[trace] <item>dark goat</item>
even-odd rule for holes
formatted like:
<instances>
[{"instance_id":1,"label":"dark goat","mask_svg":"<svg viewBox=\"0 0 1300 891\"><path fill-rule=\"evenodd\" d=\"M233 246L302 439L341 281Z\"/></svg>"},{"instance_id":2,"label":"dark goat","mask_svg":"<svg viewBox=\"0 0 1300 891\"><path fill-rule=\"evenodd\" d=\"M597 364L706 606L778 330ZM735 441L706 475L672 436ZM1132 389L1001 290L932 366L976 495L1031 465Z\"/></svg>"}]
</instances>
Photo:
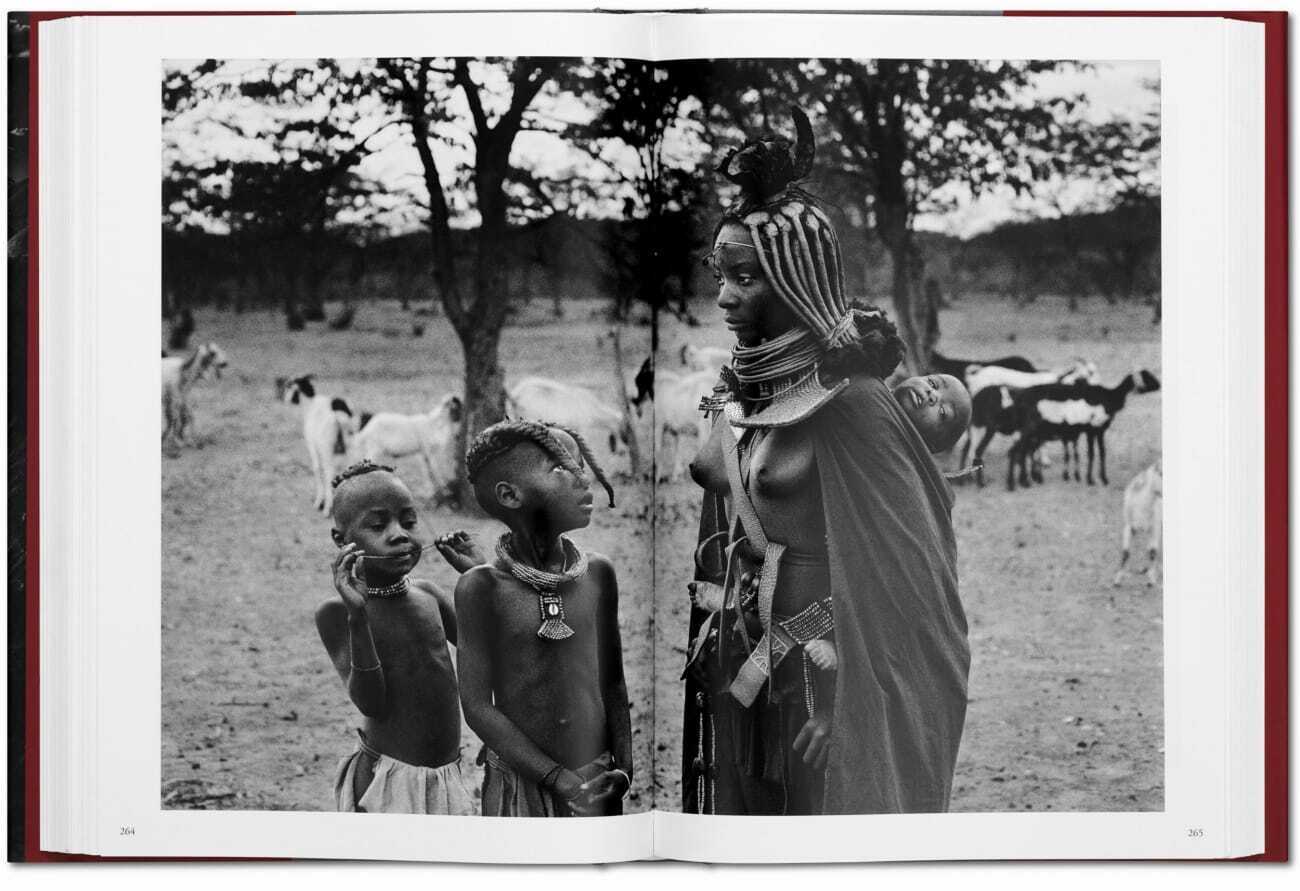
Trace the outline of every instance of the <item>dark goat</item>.
<instances>
[{"instance_id":1,"label":"dark goat","mask_svg":"<svg viewBox=\"0 0 1300 891\"><path fill-rule=\"evenodd\" d=\"M1080 384L1051 384L1028 388L1015 395L1013 409L1018 437L1009 453L1007 490L1015 490L1017 470L1020 485L1027 488L1030 484L1026 469L1026 459L1044 443L1053 440L1076 441L1080 434L1087 436L1088 448L1087 483L1093 485L1093 466L1094 444L1099 458L1099 474L1102 485L1108 484L1105 462L1105 433L1125 404L1129 394L1151 392L1161 388L1158 379L1147 370L1130 373L1114 387Z\"/></svg>"},{"instance_id":2,"label":"dark goat","mask_svg":"<svg viewBox=\"0 0 1300 891\"><path fill-rule=\"evenodd\" d=\"M977 430L983 431L979 444L974 449L973 461L976 468L975 478L980 487L984 486L983 465L983 454L995 435L1013 435L1017 428L1014 396L1016 391L1006 386L989 386L976 393L972 401L972 411L969 431L962 444L958 467L967 467L967 457Z\"/></svg>"},{"instance_id":3,"label":"dark goat","mask_svg":"<svg viewBox=\"0 0 1300 891\"><path fill-rule=\"evenodd\" d=\"M1038 370L1030 361L1020 356L1008 356L993 360L975 360L953 359L944 356L936 351L932 353L930 372L948 374L965 383L967 370L971 365L990 366L997 366L1025 372L1034 372Z\"/></svg>"},{"instance_id":4,"label":"dark goat","mask_svg":"<svg viewBox=\"0 0 1300 891\"><path fill-rule=\"evenodd\" d=\"M648 400L653 401L655 397L654 390L654 373L653 356L649 356L643 363L634 377L634 385L636 389L636 395L629 401L636 410L637 416L640 417L643 403Z\"/></svg>"}]
</instances>

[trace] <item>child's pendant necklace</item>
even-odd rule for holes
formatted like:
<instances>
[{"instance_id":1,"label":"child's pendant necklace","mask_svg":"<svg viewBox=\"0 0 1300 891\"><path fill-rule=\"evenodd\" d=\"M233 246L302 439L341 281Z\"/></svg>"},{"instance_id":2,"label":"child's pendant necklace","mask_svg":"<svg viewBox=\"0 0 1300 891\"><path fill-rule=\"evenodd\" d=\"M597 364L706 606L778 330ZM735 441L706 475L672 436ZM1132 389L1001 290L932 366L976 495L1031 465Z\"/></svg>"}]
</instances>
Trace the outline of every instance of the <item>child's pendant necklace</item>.
<instances>
[{"instance_id":1,"label":"child's pendant necklace","mask_svg":"<svg viewBox=\"0 0 1300 891\"><path fill-rule=\"evenodd\" d=\"M396 582L387 586L367 586L366 595L368 599L393 599L407 595L409 591L409 576L404 576Z\"/></svg>"},{"instance_id":2,"label":"child's pendant necklace","mask_svg":"<svg viewBox=\"0 0 1300 891\"><path fill-rule=\"evenodd\" d=\"M560 536L566 570L561 573L546 572L520 562L513 554L510 532L500 536L496 546L496 555L506 569L517 579L535 589L538 593L541 624L537 633L539 637L550 640L562 640L572 636L576 632L566 624L562 597L557 590L561 584L579 578L586 572L588 565L587 556L565 536Z\"/></svg>"}]
</instances>

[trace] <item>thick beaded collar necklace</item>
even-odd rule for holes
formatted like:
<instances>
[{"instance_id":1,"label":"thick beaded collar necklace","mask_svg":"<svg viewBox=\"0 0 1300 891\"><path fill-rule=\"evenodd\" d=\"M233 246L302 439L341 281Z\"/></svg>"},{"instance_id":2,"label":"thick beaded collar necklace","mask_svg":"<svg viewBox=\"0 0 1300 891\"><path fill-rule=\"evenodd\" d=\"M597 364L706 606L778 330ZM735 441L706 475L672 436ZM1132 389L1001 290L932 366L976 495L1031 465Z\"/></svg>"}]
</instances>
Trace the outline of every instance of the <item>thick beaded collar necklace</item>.
<instances>
[{"instance_id":1,"label":"thick beaded collar necklace","mask_svg":"<svg viewBox=\"0 0 1300 891\"><path fill-rule=\"evenodd\" d=\"M588 558L571 540L564 536L560 537L564 555L564 571L560 573L547 572L520 562L514 554L510 533L504 533L496 544L496 555L502 566L517 579L535 589L538 593L541 624L537 633L540 638L551 640L564 640L576 633L566 624L562 597L558 592L558 586L583 576L588 568Z\"/></svg>"},{"instance_id":2,"label":"thick beaded collar necklace","mask_svg":"<svg viewBox=\"0 0 1300 891\"><path fill-rule=\"evenodd\" d=\"M366 595L368 599L395 599L405 596L409 593L410 585L409 576L404 576L396 582L387 586L367 586Z\"/></svg>"}]
</instances>

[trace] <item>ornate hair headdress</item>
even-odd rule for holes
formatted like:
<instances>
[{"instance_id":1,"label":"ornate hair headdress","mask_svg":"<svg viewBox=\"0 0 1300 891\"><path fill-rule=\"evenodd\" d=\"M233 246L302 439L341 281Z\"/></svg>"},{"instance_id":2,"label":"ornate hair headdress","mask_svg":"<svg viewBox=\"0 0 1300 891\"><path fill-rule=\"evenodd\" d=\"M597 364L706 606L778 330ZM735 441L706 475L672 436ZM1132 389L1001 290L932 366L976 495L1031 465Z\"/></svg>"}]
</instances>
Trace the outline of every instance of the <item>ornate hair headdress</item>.
<instances>
[{"instance_id":1,"label":"ornate hair headdress","mask_svg":"<svg viewBox=\"0 0 1300 891\"><path fill-rule=\"evenodd\" d=\"M478 434L470 444L465 458L468 479L473 483L484 466L522 442L530 442L552 456L568 471L580 477L585 475L568 450L554 434L553 430L562 430L575 440L584 460L607 493L610 507L615 505L612 486L582 435L563 425L530 420L506 420L490 426Z\"/></svg>"}]
</instances>

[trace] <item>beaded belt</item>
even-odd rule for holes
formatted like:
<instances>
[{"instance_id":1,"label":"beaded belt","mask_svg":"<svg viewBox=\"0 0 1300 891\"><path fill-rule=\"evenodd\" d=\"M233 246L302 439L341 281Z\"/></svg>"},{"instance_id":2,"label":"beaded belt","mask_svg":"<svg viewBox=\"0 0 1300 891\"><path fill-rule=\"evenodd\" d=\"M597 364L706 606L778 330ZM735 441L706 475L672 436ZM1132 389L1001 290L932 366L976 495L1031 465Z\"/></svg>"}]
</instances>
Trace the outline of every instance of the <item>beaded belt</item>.
<instances>
[{"instance_id":1,"label":"beaded belt","mask_svg":"<svg viewBox=\"0 0 1300 891\"><path fill-rule=\"evenodd\" d=\"M770 627L742 665L730 688L731 693L744 707L751 705L770 675L789 653L798 647L829 635L834 629L832 599L827 597L810 604L794 616L783 618L774 616Z\"/></svg>"}]
</instances>

